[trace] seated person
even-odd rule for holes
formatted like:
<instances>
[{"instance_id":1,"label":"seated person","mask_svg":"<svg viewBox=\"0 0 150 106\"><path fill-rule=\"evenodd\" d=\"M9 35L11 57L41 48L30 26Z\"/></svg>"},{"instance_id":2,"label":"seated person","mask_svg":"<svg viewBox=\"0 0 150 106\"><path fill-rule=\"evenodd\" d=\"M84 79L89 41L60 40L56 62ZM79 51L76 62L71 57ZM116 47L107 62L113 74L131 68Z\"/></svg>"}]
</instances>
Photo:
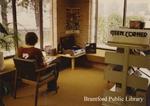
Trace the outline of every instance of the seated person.
<instances>
[{"instance_id":1,"label":"seated person","mask_svg":"<svg viewBox=\"0 0 150 106\"><path fill-rule=\"evenodd\" d=\"M41 68L46 66L47 65L44 61L44 57L41 50L35 47L34 47L38 40L38 39L37 35L33 32L28 32L25 37L25 41L26 45L22 47L21 46L18 50L18 55L20 58L27 59L34 59L38 62L37 63L38 68ZM52 80L53 81L48 82L47 86L49 91L52 91L57 89L57 81L58 75L58 71L56 70L57 72L53 73L56 75L56 79Z\"/></svg>"}]
</instances>

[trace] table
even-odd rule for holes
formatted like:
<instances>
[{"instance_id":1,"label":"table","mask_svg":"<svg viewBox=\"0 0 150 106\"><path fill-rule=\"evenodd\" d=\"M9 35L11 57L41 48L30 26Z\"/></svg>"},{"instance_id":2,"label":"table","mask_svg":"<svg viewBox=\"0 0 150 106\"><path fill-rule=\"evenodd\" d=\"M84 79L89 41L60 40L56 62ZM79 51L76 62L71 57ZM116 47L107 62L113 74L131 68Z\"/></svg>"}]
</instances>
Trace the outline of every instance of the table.
<instances>
[{"instance_id":1,"label":"table","mask_svg":"<svg viewBox=\"0 0 150 106\"><path fill-rule=\"evenodd\" d=\"M60 57L69 58L71 59L71 69L74 70L75 68L75 59L85 55L87 53L83 53L76 55L72 56L69 54L59 54Z\"/></svg>"},{"instance_id":2,"label":"table","mask_svg":"<svg viewBox=\"0 0 150 106\"><path fill-rule=\"evenodd\" d=\"M12 58L8 59L5 59L4 62L5 68L1 71L0 72L0 76L1 76L8 73L16 71L15 70L15 68L14 63Z\"/></svg>"},{"instance_id":3,"label":"table","mask_svg":"<svg viewBox=\"0 0 150 106\"><path fill-rule=\"evenodd\" d=\"M3 80L6 82L8 82L6 83L10 85L8 86L12 86L14 82L14 80L15 68L14 63L12 58L8 59L5 59L4 61L4 65L5 65L4 69L0 71L0 81L4 81ZM3 97L0 97L0 100L1 98ZM10 93L12 93L11 91ZM1 92L0 91L0 93L1 93ZM3 95L0 95L1 96Z\"/></svg>"}]
</instances>

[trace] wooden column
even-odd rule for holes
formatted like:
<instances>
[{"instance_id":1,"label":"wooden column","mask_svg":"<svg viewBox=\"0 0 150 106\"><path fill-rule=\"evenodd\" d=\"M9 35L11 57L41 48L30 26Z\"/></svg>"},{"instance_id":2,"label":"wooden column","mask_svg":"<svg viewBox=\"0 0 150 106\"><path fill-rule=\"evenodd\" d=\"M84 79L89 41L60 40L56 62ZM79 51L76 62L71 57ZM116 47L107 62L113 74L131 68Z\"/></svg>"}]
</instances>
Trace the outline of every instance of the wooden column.
<instances>
[{"instance_id":1,"label":"wooden column","mask_svg":"<svg viewBox=\"0 0 150 106\"><path fill-rule=\"evenodd\" d=\"M18 34L17 23L17 19L16 6L16 0L12 0L12 8L13 22L13 27L14 33L13 31L14 35L14 40L16 52L17 55L18 42Z\"/></svg>"},{"instance_id":2,"label":"wooden column","mask_svg":"<svg viewBox=\"0 0 150 106\"><path fill-rule=\"evenodd\" d=\"M123 17L123 27L125 27L126 23L126 14L127 4L127 0L124 0L124 4Z\"/></svg>"},{"instance_id":3,"label":"wooden column","mask_svg":"<svg viewBox=\"0 0 150 106\"><path fill-rule=\"evenodd\" d=\"M95 32L94 39L96 44L97 42L97 38L98 26L98 0L96 0L96 4L95 7L96 5L95 10L95 17L96 15L95 20Z\"/></svg>"},{"instance_id":4,"label":"wooden column","mask_svg":"<svg viewBox=\"0 0 150 106\"><path fill-rule=\"evenodd\" d=\"M43 1L41 0L39 0L39 17L40 15L39 19L40 25L39 25L40 39L40 48L43 49Z\"/></svg>"}]
</instances>

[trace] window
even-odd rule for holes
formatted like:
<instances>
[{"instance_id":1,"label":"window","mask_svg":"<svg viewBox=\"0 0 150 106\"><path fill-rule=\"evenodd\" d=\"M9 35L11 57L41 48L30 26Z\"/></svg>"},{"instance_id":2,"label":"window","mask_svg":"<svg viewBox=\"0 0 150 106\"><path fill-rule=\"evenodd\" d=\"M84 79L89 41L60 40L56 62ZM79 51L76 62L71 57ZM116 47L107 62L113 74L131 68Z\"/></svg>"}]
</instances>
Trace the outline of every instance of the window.
<instances>
[{"instance_id":1,"label":"window","mask_svg":"<svg viewBox=\"0 0 150 106\"><path fill-rule=\"evenodd\" d=\"M40 35L40 14L40 8L39 1L29 0L17 0L16 3L17 20L17 24L19 41L19 46L24 45L25 43L25 35L26 33L31 31L34 32L38 35L39 41L36 47L40 48L42 46L39 44L43 44L43 47L47 45L53 45L54 38L53 37L52 33L53 29L52 25L53 25L52 13L53 9L52 8L53 4L53 0L42 0L43 3L42 8L43 12L42 19L43 19L41 24L43 24L43 35L42 35ZM14 32L13 29L13 24L12 7L12 1L10 0L0 0L0 23L2 23L5 28L10 35ZM0 44L0 49L4 52L5 56L15 55L15 48L14 43L12 37L11 38L11 44L12 44L9 49L10 50L6 50L3 46L3 49ZM0 33L0 38L1 40L4 35L3 33ZM41 36L42 36L43 40L44 41L39 40L41 39ZM1 45L1 41L0 43Z\"/></svg>"},{"instance_id":2,"label":"window","mask_svg":"<svg viewBox=\"0 0 150 106\"><path fill-rule=\"evenodd\" d=\"M40 48L40 38L41 40L40 35L41 37L40 32L40 19L39 2L35 1L17 1L17 19L18 23L17 23L20 41L19 43L20 45L24 45L25 43L25 35L26 33L31 31L36 33L38 36L39 40L37 44L36 43L36 47ZM43 26L43 36L42 34L43 39L42 44L44 45L42 45L43 47L47 45L52 45L52 29L53 31L52 26L52 0L43 0L42 3L43 1L42 5L43 4L42 8L43 12L42 14L43 18L42 22Z\"/></svg>"},{"instance_id":3,"label":"window","mask_svg":"<svg viewBox=\"0 0 150 106\"><path fill-rule=\"evenodd\" d=\"M89 31L90 29L90 37L89 35L90 42L93 42L91 43L95 42L96 39L94 38L97 37L96 35L97 31L96 28L97 30L96 22L97 18L96 20L97 13L96 15L96 8L97 8L96 4L96 0L92 0L91 8L90 15L90 21L89 21L91 24Z\"/></svg>"},{"instance_id":4,"label":"window","mask_svg":"<svg viewBox=\"0 0 150 106\"><path fill-rule=\"evenodd\" d=\"M118 27L122 26L123 20L123 0L102 0L100 1L98 0L98 11L96 12L98 12L97 16L98 14L97 27L97 38L96 36L97 47L101 48L116 49L112 47L110 47L105 44L108 38L108 33L110 28Z\"/></svg>"},{"instance_id":5,"label":"window","mask_svg":"<svg viewBox=\"0 0 150 106\"><path fill-rule=\"evenodd\" d=\"M92 17L94 17L94 18L91 18L91 38L90 38L92 43L93 39L94 39L97 44L97 47L100 48L111 49L115 49L115 48L108 46L104 43L107 41L108 37L108 33L110 28L118 27L123 26L123 19L124 18L126 22L124 22L125 23L125 27L129 27L129 24L130 20L137 20L144 21L145 23L145 28L150 28L150 4L149 0L143 0L145 1L137 0L114 0L92 0ZM127 2L126 6L127 5L125 9L126 10L125 12L127 13L124 13L124 1L128 1ZM125 17L123 17L123 13L124 14L126 14ZM95 31L97 33L94 33L94 29ZM95 15L95 17L93 16ZM95 25L96 24L98 25Z\"/></svg>"},{"instance_id":6,"label":"window","mask_svg":"<svg viewBox=\"0 0 150 106\"><path fill-rule=\"evenodd\" d=\"M42 43L44 43L44 47L48 45L49 45L53 46L53 42L52 44L53 39L53 35L52 31L53 29L52 24L53 26L52 17L52 0L43 0L43 31L44 35L43 33L44 42Z\"/></svg>"},{"instance_id":7,"label":"window","mask_svg":"<svg viewBox=\"0 0 150 106\"><path fill-rule=\"evenodd\" d=\"M132 20L137 20L144 21L145 23L145 28L150 28L150 4L149 0L136 0L136 3L135 0L128 0L127 3L126 19L126 26L129 27L129 21Z\"/></svg>"},{"instance_id":8,"label":"window","mask_svg":"<svg viewBox=\"0 0 150 106\"><path fill-rule=\"evenodd\" d=\"M18 35L20 40L19 45L24 45L25 43L25 35L27 32L31 32L31 31L36 33L37 34L39 39L40 39L39 32L39 6L37 2L36 1L34 2L28 1L30 2L26 1L27 2L23 1L17 1L17 21L18 31ZM39 41L36 45L36 47L40 47L40 43Z\"/></svg>"},{"instance_id":9,"label":"window","mask_svg":"<svg viewBox=\"0 0 150 106\"><path fill-rule=\"evenodd\" d=\"M15 53L15 49L12 36L13 36L12 33L13 32L12 23L13 22L12 19L12 2L9 0L1 0L0 3L0 22L4 28L5 28L8 33L9 34L5 34L0 32L0 48L4 55L4 57L11 56L9 55L14 55ZM2 42L2 38L3 39L7 42L7 44Z\"/></svg>"}]
</instances>

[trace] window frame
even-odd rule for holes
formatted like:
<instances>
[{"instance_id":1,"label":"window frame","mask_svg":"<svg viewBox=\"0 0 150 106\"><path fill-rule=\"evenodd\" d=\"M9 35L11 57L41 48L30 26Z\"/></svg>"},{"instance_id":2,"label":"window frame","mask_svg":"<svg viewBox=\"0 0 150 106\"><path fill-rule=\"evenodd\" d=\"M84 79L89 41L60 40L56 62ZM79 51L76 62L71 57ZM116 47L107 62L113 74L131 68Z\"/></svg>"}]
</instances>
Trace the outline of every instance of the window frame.
<instances>
[{"instance_id":1,"label":"window frame","mask_svg":"<svg viewBox=\"0 0 150 106\"><path fill-rule=\"evenodd\" d=\"M94 39L95 43L97 43L97 39L96 41L98 35L97 31L98 33L98 23L97 25L98 21L98 0L96 0L95 14L95 18L96 16L95 21L95 28L96 26L94 33L95 31ZM125 27L126 25L126 16L127 4L127 0L124 0L123 7L123 18L122 27ZM96 45L97 50L98 49L109 50L113 50L113 51L117 49L106 48L104 47L105 48L99 47ZM90 19L91 19L91 18L90 17ZM91 38L91 37L90 36L90 38ZM90 40L91 42L91 39Z\"/></svg>"},{"instance_id":2,"label":"window frame","mask_svg":"<svg viewBox=\"0 0 150 106\"><path fill-rule=\"evenodd\" d=\"M43 0L39 0L38 7L39 5L39 13L40 17L38 21L39 21L39 27L38 31L39 29L40 39L40 49L42 49L43 51L44 47L44 37L43 32L44 34L43 29L43 3L44 1ZM11 3L12 1L12 14L13 20L12 18L13 23L12 21L13 25L13 33L16 38L18 38L18 29L17 25L18 27L17 22L17 15L16 4L16 0L12 0ZM15 54L13 55L9 55L3 58L6 58L4 59L11 58L15 55L18 53L17 52L19 46L19 42L17 39L15 42L14 40L15 46ZM52 29L52 35L51 35L54 40L54 38L54 34L55 34L53 30L55 29ZM54 14L52 10L52 23L53 24L56 22L53 22L54 20L53 21L53 16ZM55 4L53 3L57 1L53 0L52 0L52 7L55 7L53 5ZM56 45L54 45L54 41L53 39L52 42L53 40L52 45L54 47L56 47Z\"/></svg>"},{"instance_id":3,"label":"window frame","mask_svg":"<svg viewBox=\"0 0 150 106\"><path fill-rule=\"evenodd\" d=\"M44 47L44 43L43 40L44 42L43 28L43 3L44 1L43 0L39 0L38 7L39 5L39 13L40 17L38 21L39 21L39 27L40 41L40 49L42 49L43 51ZM16 0L12 0L11 3L12 1L12 9L13 23L13 33L15 37L18 37L18 33L17 20L17 15L16 4ZM14 55L10 55L3 58L7 59L5 58L11 58L15 55L17 54L17 52L19 45L19 41L17 40L13 43L15 43L15 53ZM54 0L52 3L52 8L53 6ZM54 44L53 40L52 43L53 44ZM54 24L54 22L51 23ZM55 35L51 35L53 36ZM53 38L55 37L51 37ZM52 31L53 33L53 30Z\"/></svg>"}]
</instances>

